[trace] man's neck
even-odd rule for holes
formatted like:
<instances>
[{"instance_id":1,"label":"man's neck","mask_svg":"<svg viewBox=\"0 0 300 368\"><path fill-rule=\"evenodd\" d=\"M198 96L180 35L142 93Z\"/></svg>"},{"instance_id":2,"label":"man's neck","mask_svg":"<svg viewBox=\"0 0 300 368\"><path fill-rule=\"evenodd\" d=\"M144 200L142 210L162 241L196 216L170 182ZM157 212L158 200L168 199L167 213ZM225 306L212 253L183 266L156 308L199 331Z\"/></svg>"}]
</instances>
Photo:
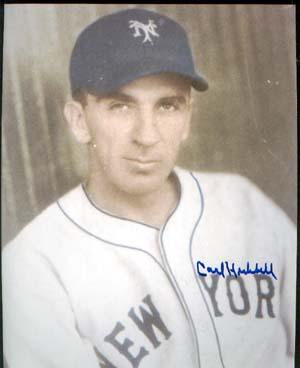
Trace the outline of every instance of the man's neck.
<instances>
[{"instance_id":1,"label":"man's neck","mask_svg":"<svg viewBox=\"0 0 300 368\"><path fill-rule=\"evenodd\" d=\"M88 179L85 187L90 198L97 206L110 213L117 216L140 222L159 228L163 225L171 212L176 206L179 199L179 191L176 178L174 174L171 174L163 186L158 190L147 194L139 195L133 195L115 190L106 190L101 186L101 182L92 178Z\"/></svg>"}]
</instances>

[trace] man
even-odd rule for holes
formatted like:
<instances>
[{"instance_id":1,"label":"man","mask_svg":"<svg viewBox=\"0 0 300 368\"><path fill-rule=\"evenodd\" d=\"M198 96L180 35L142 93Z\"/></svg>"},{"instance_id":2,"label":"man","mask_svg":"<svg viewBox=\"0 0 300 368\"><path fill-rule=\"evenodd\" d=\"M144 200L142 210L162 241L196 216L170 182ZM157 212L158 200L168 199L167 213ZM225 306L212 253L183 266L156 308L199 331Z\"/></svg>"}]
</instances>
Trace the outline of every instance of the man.
<instances>
[{"instance_id":1,"label":"man","mask_svg":"<svg viewBox=\"0 0 300 368\"><path fill-rule=\"evenodd\" d=\"M256 366L292 367L294 350L295 267L295 232L287 217L277 207L246 179L234 175L191 173L174 166L180 147L188 136L192 109L191 87L200 92L206 90L209 84L196 72L185 32L180 25L163 15L140 9L131 9L102 17L85 29L78 37L71 56L70 77L73 100L65 105L65 116L78 142L88 145L89 170L86 181L49 207L22 231L3 252L4 352L9 367L88 367L223 367Z\"/></svg>"}]
</instances>

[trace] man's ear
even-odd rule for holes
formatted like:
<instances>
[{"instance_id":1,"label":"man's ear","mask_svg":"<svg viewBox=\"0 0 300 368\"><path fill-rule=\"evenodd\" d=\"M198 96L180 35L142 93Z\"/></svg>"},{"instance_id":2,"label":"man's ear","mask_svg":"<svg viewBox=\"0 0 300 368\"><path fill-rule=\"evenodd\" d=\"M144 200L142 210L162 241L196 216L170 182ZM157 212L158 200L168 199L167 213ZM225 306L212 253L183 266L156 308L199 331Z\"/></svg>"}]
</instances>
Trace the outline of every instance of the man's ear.
<instances>
[{"instance_id":1,"label":"man's ear","mask_svg":"<svg viewBox=\"0 0 300 368\"><path fill-rule=\"evenodd\" d=\"M79 102L73 100L66 103L64 109L64 116L68 123L71 130L75 137L78 142L83 144L91 142L91 136L86 122L84 110L82 106Z\"/></svg>"}]
</instances>

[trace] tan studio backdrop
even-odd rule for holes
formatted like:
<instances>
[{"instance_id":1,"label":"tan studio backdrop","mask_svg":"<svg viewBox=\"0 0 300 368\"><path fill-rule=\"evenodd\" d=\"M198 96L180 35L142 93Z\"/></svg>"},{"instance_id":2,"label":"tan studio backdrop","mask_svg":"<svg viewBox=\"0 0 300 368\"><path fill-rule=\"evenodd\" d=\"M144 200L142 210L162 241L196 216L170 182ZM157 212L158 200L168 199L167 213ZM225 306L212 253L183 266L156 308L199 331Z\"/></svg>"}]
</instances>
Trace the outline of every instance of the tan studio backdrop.
<instances>
[{"instance_id":1,"label":"tan studio backdrop","mask_svg":"<svg viewBox=\"0 0 300 368\"><path fill-rule=\"evenodd\" d=\"M207 78L211 86L207 92L195 95L191 136L180 157L179 163L186 168L207 171L226 171L244 175L252 180L280 206L295 223L296 219L296 128L296 67L295 34L295 7L291 5L143 5L139 7L158 11L179 21L188 31L197 67ZM88 24L99 16L136 5L82 4L13 4L5 6L4 26L2 141L2 240L4 245L28 222L54 200L79 182L85 173L85 148L77 145L69 133L62 114L63 106L69 95L68 66L71 50L78 33Z\"/></svg>"}]
</instances>

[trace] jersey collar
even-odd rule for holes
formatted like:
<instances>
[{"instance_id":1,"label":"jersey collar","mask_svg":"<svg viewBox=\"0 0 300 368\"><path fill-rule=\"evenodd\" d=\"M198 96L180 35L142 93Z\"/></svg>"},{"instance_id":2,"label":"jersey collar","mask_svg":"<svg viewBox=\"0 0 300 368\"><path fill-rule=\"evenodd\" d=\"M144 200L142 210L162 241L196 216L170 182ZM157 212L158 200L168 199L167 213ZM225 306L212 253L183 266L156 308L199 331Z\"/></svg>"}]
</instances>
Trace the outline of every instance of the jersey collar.
<instances>
[{"instance_id":1,"label":"jersey collar","mask_svg":"<svg viewBox=\"0 0 300 368\"><path fill-rule=\"evenodd\" d=\"M82 230L104 242L142 249L157 257L152 251L153 244L158 244L160 238L169 248L176 239L188 239L192 232L199 213L202 209L203 204L199 200L199 189L192 174L180 168L176 167L173 171L177 178L180 188L180 198L176 208L170 215L166 222L160 230L154 227L128 219L115 216L95 206L88 197L82 185L80 185L67 194L58 201L59 206L68 219L78 226Z\"/></svg>"}]
</instances>

